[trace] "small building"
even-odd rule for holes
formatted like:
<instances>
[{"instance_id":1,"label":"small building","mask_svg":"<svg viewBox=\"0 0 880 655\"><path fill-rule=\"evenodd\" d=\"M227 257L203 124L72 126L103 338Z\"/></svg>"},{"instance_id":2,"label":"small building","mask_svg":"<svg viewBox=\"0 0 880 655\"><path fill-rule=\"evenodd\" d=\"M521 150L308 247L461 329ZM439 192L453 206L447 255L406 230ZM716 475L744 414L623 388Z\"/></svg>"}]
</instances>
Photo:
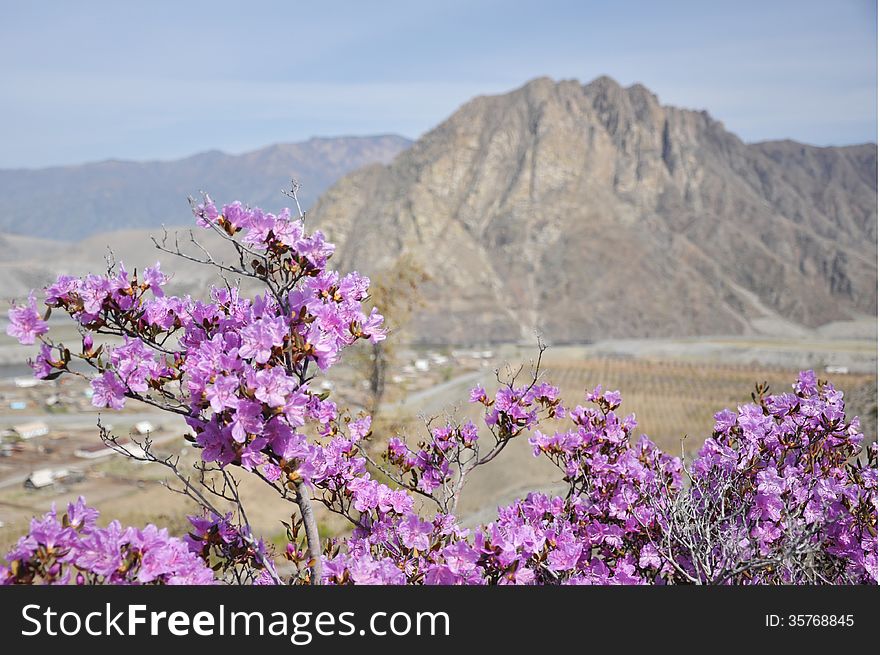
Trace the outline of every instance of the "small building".
<instances>
[{"instance_id":1,"label":"small building","mask_svg":"<svg viewBox=\"0 0 880 655\"><path fill-rule=\"evenodd\" d=\"M63 468L59 469L44 468L33 471L25 481L24 486L30 489L40 489L49 487L59 482L75 483L84 480L84 474L79 469L67 469Z\"/></svg>"},{"instance_id":2,"label":"small building","mask_svg":"<svg viewBox=\"0 0 880 655\"><path fill-rule=\"evenodd\" d=\"M104 444L104 442L100 442L95 444L76 449L74 452L74 456L84 459L99 459L108 457L114 454L124 454ZM126 439L118 442L119 446L127 451L133 456L142 460L147 455L142 446Z\"/></svg>"},{"instance_id":3,"label":"small building","mask_svg":"<svg viewBox=\"0 0 880 655\"><path fill-rule=\"evenodd\" d=\"M49 468L34 470L24 482L25 487L35 489L41 489L52 485L59 480L66 476L67 472L63 470L56 471Z\"/></svg>"},{"instance_id":4,"label":"small building","mask_svg":"<svg viewBox=\"0 0 880 655\"><path fill-rule=\"evenodd\" d=\"M74 452L74 456L85 459L98 459L111 455L114 451L108 447L102 442L85 447L77 448Z\"/></svg>"},{"instance_id":5,"label":"small building","mask_svg":"<svg viewBox=\"0 0 880 655\"><path fill-rule=\"evenodd\" d=\"M152 433L158 429L149 421L140 421L134 425L134 432L139 435L144 435Z\"/></svg>"},{"instance_id":6,"label":"small building","mask_svg":"<svg viewBox=\"0 0 880 655\"><path fill-rule=\"evenodd\" d=\"M46 435L49 433L49 427L45 422L39 421L25 423L12 426L12 433L24 440Z\"/></svg>"}]
</instances>

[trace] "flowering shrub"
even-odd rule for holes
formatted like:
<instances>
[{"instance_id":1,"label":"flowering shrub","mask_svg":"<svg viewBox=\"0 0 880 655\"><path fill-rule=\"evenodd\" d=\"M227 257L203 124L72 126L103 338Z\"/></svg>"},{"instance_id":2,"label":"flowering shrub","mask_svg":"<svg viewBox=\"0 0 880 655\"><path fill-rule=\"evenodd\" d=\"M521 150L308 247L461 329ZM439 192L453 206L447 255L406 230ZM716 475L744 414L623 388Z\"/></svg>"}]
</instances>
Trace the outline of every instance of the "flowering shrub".
<instances>
[{"instance_id":1,"label":"flowering shrub","mask_svg":"<svg viewBox=\"0 0 880 655\"><path fill-rule=\"evenodd\" d=\"M540 379L540 359L527 383L504 380L493 396L477 386L469 399L483 408L483 431L472 421L434 426L417 445L392 437L379 460L364 447L372 428L370 416L351 417L311 383L357 340L383 341L382 315L364 308L370 280L354 272L342 276L326 267L334 249L319 232L306 234L303 216L275 215L233 203L218 209L208 196L194 208L197 224L229 241L236 255L232 264L216 260L204 247L199 258L158 242L158 248L264 285L263 294L247 299L230 283L211 289L207 300L165 295L168 278L156 264L139 275L111 265L106 275L62 276L45 289L46 316L41 315L34 296L10 311L9 333L25 344L41 344L32 368L39 379L76 374L90 379L95 406L121 409L130 398L182 416L201 455L196 484L170 460L155 457L146 441L140 456L125 448L102 428L104 440L123 454L168 466L202 509L184 543L151 526L142 531L95 527L95 513L79 501L60 524L50 511L8 556L7 582L71 582L123 582L198 583L211 582L374 584L697 584L865 583L877 580L877 449L862 452L858 420L846 421L842 394L805 371L789 393L771 396L760 390L753 404L717 414L715 431L690 465L660 451L646 436L634 441L635 417L617 415L621 394L598 388L586 395L587 406L565 409L557 388ZM556 498L536 493L499 510L495 522L468 531L454 514L470 472L495 460L513 439L528 439L536 456L547 457L560 471L568 492ZM253 536L231 470L250 472L296 506L283 556L292 572L281 576L262 542ZM46 319L51 311L65 311L80 327L83 343L74 349L51 339ZM313 507L316 502L349 521L352 533L343 539L321 540ZM570 420L568 430L549 432L544 423ZM235 514L220 511L218 500L235 505Z\"/></svg>"},{"instance_id":2,"label":"flowering shrub","mask_svg":"<svg viewBox=\"0 0 880 655\"><path fill-rule=\"evenodd\" d=\"M210 584L214 582L214 574L201 558L191 551L183 540L169 536L167 531L148 524L143 530L122 527L118 521L113 521L105 528L96 527L98 511L86 505L81 496L76 503L70 504L60 521L54 507L40 519L32 519L29 531L7 555L9 567L0 567L0 584L173 584Z\"/></svg>"},{"instance_id":3,"label":"flowering shrub","mask_svg":"<svg viewBox=\"0 0 880 655\"><path fill-rule=\"evenodd\" d=\"M846 420L842 393L829 384L819 384L812 370L801 373L791 392L758 398L758 402L740 407L737 413L726 410L716 414L715 435L705 443L690 470L692 492L685 498L687 514L712 517L711 532L696 537L691 526L674 526L670 533L680 543L672 549L680 553L686 577L716 582L737 578L747 582L877 582L877 443L872 444L859 462L862 438L858 419ZM680 506L675 506L670 516L678 520Z\"/></svg>"}]
</instances>

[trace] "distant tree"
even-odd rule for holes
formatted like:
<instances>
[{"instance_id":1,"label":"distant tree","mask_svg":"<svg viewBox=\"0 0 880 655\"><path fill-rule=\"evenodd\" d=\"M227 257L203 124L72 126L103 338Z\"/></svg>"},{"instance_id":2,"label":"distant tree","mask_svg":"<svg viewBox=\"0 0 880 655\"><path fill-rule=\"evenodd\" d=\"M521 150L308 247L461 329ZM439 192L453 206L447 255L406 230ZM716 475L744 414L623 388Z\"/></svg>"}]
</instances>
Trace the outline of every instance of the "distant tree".
<instances>
[{"instance_id":1,"label":"distant tree","mask_svg":"<svg viewBox=\"0 0 880 655\"><path fill-rule=\"evenodd\" d=\"M370 295L371 303L382 308L386 332L395 337L393 344L387 340L362 344L352 362L368 383L368 398L366 408L376 422L385 395L387 370L395 362L399 344L405 341L407 331L413 314L424 303L420 288L431 278L410 254L402 254L392 266L371 278Z\"/></svg>"}]
</instances>

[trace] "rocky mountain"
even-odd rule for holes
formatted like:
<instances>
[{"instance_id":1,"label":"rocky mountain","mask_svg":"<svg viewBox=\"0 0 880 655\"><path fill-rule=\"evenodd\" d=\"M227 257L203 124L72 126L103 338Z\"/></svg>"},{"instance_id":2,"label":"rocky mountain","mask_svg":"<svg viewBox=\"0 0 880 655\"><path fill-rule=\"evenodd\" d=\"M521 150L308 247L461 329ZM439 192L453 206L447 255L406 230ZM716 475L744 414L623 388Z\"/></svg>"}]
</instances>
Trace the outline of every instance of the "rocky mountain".
<instances>
[{"instance_id":1,"label":"rocky mountain","mask_svg":"<svg viewBox=\"0 0 880 655\"><path fill-rule=\"evenodd\" d=\"M310 206L325 189L345 174L370 163L388 163L411 143L403 137L386 135L369 137L316 138L302 143L279 144L241 155L228 155L217 150L174 161L148 162L114 161L32 170L0 170L0 232L53 239L72 240L111 230L189 223L191 218L185 199L203 190L212 193L218 202L239 199L268 208L280 208L288 202L280 193L294 177L302 183L301 198L304 206Z\"/></svg>"},{"instance_id":2,"label":"rocky mountain","mask_svg":"<svg viewBox=\"0 0 880 655\"><path fill-rule=\"evenodd\" d=\"M472 100L387 165L373 164L346 176L322 196L310 216L340 244L335 265L370 272L389 266L404 250L413 254L433 279L424 289L427 303L413 332L432 342L502 341L531 338L537 328L550 340L575 342L610 337L672 336L774 332L793 333L835 321L877 316L877 145L821 148L789 141L746 144L706 112L665 106L642 84L625 88L605 76L588 84L539 78L508 94Z\"/></svg>"}]
</instances>

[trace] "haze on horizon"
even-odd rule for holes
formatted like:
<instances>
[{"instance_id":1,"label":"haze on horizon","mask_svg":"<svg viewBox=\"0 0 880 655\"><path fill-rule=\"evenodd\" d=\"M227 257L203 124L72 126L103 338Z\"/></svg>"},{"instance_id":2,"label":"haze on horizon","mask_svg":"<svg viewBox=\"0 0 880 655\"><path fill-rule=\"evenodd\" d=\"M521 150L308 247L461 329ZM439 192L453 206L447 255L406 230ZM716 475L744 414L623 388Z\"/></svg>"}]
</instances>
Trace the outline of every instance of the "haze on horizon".
<instances>
[{"instance_id":1,"label":"haze on horizon","mask_svg":"<svg viewBox=\"0 0 880 655\"><path fill-rule=\"evenodd\" d=\"M6 101L0 104L0 168L38 167L110 159L172 159L215 148L236 153L279 142L301 141L313 136L394 133L416 139L473 96L504 92L540 75L588 81L604 73L627 85L640 82L659 95L662 103L707 110L747 142L788 138L817 145L840 145L877 141L877 7L868 0L781 2L636 2L603 3L554 0L543 3L451 0L443 3L384 2L380 6L341 1L319 7L257 0L241 7L230 1L178 3L162 0L145 5L99 1L84 3L7 3L0 31L1 81Z\"/></svg>"}]
</instances>

